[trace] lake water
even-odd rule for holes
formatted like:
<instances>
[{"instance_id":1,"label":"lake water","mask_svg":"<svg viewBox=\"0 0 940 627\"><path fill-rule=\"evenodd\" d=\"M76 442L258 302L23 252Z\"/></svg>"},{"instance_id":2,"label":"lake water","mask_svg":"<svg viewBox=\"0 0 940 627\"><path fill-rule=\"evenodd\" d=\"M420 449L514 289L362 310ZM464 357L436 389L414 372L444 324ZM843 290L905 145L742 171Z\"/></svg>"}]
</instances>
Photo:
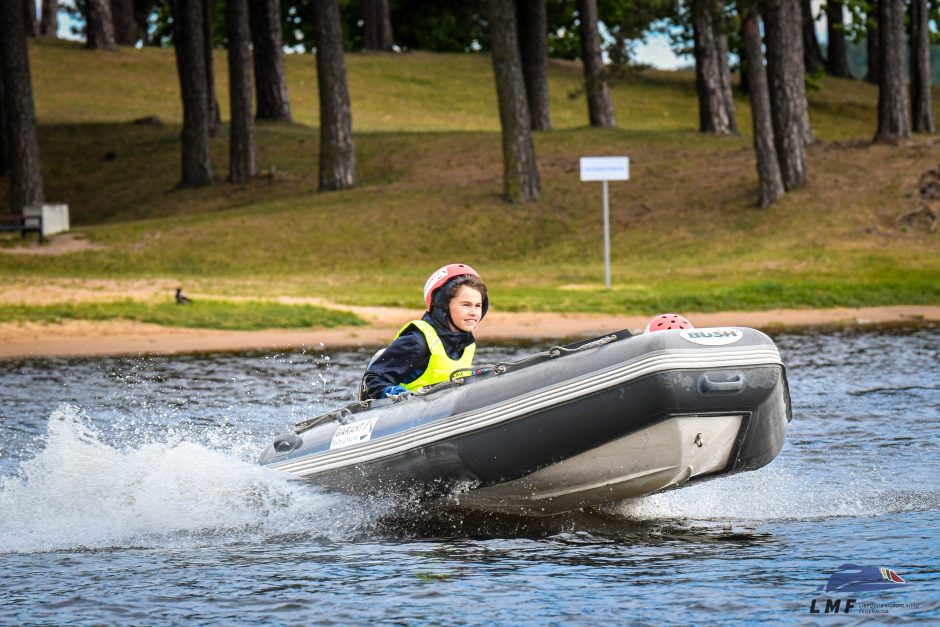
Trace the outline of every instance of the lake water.
<instances>
[{"instance_id":1,"label":"lake water","mask_svg":"<svg viewBox=\"0 0 940 627\"><path fill-rule=\"evenodd\" d=\"M293 423L348 401L355 388L367 351L0 361L0 624L241 624L380 623L511 624L816 622L839 600L841 621L939 621L940 612L940 328L775 336L787 364L794 414L782 454L762 470L613 505L604 511L535 519L425 511L408 504L328 494L255 465L260 450ZM892 588L848 593L816 591L844 563L890 568L907 582ZM480 361L514 358L536 350L532 346L482 349Z\"/></svg>"}]
</instances>

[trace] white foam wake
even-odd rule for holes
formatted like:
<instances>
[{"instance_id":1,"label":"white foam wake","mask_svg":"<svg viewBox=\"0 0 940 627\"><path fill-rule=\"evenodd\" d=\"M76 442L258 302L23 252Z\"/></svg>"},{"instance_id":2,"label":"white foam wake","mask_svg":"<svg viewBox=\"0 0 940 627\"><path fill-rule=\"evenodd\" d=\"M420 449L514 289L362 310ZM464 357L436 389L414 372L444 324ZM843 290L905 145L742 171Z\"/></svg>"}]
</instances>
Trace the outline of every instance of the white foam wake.
<instances>
[{"instance_id":1,"label":"white foam wake","mask_svg":"<svg viewBox=\"0 0 940 627\"><path fill-rule=\"evenodd\" d=\"M632 519L650 520L665 519L686 519L712 521L765 522L787 520L814 520L837 517L869 517L901 512L940 509L940 492L933 490L903 489L881 486L874 482L854 476L850 470L840 474L811 475L790 467L779 461L756 471L726 477L676 490L625 501L611 507L611 512Z\"/></svg>"},{"instance_id":2,"label":"white foam wake","mask_svg":"<svg viewBox=\"0 0 940 627\"><path fill-rule=\"evenodd\" d=\"M125 449L108 445L74 408L64 406L51 415L44 443L36 457L23 463L15 475L0 478L0 553L124 546L167 546L255 541L286 534L297 534L341 538L362 531L384 505L380 503L363 503L360 499L325 494L281 474L178 437L171 437L169 442L153 441Z\"/></svg>"}]
</instances>

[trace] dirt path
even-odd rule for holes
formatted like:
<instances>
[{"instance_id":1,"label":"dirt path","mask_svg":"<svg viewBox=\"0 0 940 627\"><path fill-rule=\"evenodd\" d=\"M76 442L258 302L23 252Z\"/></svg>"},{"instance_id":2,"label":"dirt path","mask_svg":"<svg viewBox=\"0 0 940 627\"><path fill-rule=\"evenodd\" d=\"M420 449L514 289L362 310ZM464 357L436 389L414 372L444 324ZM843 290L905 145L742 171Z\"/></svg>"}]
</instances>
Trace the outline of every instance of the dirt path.
<instances>
[{"instance_id":1,"label":"dirt path","mask_svg":"<svg viewBox=\"0 0 940 627\"><path fill-rule=\"evenodd\" d=\"M120 321L99 322L73 321L56 324L0 324L0 358L55 356L80 356L130 354L169 354L191 352L251 350L287 350L366 346L375 347L386 344L399 326L416 313L405 309L366 307L345 307L367 320L368 326L331 329L246 331L225 331L172 328L149 324ZM843 325L857 326L899 323L940 323L940 306L901 306L897 307L774 310L758 312L689 313L685 315L698 327L715 326L744 326L762 329L796 328ZM498 340L531 339L553 342L564 338L587 337L625 328L638 332L645 327L648 317L579 314L525 313L506 313L493 311L479 329L477 336L481 343Z\"/></svg>"}]
</instances>

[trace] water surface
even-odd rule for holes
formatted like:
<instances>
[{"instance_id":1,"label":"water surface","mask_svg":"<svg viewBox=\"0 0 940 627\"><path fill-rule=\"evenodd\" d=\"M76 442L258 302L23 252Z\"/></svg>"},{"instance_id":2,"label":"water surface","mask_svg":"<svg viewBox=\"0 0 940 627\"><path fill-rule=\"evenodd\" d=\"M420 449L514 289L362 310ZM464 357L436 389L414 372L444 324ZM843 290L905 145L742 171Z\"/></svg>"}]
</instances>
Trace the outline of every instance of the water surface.
<instances>
[{"instance_id":1,"label":"water surface","mask_svg":"<svg viewBox=\"0 0 940 627\"><path fill-rule=\"evenodd\" d=\"M282 624L392 622L468 623L649 622L812 622L811 600L851 596L816 591L843 562L893 569L909 583L892 589L857 593L848 620L870 619L859 607L889 612L874 619L936 621L940 613L938 577L940 521L940 329L781 335L775 338L787 364L795 415L782 454L765 469L613 505L603 511L536 519L424 510L415 504L328 494L254 464L261 449L292 424L350 400L368 351L318 351L282 354L219 354L173 357L17 360L0 363L0 623L257 623ZM482 349L480 361L516 358L536 350L528 346Z\"/></svg>"}]
</instances>

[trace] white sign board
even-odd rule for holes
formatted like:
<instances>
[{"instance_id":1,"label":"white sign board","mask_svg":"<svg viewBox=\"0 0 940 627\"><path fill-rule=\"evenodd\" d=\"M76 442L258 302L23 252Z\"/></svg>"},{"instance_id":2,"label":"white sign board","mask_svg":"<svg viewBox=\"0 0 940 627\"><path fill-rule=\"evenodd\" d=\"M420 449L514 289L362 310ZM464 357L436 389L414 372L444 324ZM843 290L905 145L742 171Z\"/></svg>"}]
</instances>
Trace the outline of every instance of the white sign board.
<instances>
[{"instance_id":1,"label":"white sign board","mask_svg":"<svg viewBox=\"0 0 940 627\"><path fill-rule=\"evenodd\" d=\"M333 450L371 440L373 430L378 418L376 417L339 426L333 436L330 445L330 450Z\"/></svg>"},{"instance_id":2,"label":"white sign board","mask_svg":"<svg viewBox=\"0 0 940 627\"><path fill-rule=\"evenodd\" d=\"M29 217L41 217L43 237L69 231L70 227L69 212L69 206L66 204L44 204L40 206L27 206L23 208L23 215Z\"/></svg>"},{"instance_id":3,"label":"white sign board","mask_svg":"<svg viewBox=\"0 0 940 627\"><path fill-rule=\"evenodd\" d=\"M580 157L580 175L581 181L602 181L625 180L629 180L629 158L625 156L619 157Z\"/></svg>"}]
</instances>

